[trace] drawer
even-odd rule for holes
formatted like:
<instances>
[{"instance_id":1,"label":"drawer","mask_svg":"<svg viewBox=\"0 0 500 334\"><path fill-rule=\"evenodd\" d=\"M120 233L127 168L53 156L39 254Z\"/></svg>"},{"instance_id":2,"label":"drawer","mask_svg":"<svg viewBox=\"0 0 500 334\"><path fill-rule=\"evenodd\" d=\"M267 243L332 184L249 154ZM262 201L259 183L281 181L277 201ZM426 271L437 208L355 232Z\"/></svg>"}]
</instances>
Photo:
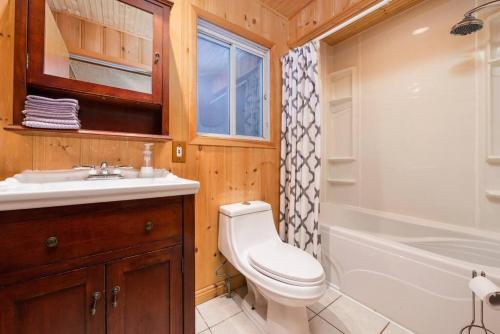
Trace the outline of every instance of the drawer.
<instances>
[{"instance_id":1,"label":"drawer","mask_svg":"<svg viewBox=\"0 0 500 334\"><path fill-rule=\"evenodd\" d=\"M180 242L182 230L182 203L178 201L155 201L156 205L148 205L144 202L134 203L121 202L113 203L101 203L97 205L79 206L77 210L70 210L62 206L60 216L54 214L29 217L30 210L25 213L29 216L11 221L0 221L0 273L14 272L27 268L61 261L125 248L140 244L169 239L174 243ZM50 212L57 212L57 208L50 208Z\"/></svg>"}]
</instances>

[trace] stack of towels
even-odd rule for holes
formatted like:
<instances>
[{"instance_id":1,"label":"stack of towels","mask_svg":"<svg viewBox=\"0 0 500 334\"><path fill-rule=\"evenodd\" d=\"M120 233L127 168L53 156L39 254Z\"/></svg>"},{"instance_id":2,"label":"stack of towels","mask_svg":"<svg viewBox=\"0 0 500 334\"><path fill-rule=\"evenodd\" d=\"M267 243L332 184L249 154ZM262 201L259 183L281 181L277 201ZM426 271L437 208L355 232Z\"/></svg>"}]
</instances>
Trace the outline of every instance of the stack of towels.
<instances>
[{"instance_id":1,"label":"stack of towels","mask_svg":"<svg viewBox=\"0 0 500 334\"><path fill-rule=\"evenodd\" d=\"M54 129L59 129L76 130L82 128L78 116L79 105L77 100L65 98L61 99L54 99L33 95L28 95L25 102L25 109L23 113L25 117L22 123L24 126L33 128Z\"/></svg>"}]
</instances>

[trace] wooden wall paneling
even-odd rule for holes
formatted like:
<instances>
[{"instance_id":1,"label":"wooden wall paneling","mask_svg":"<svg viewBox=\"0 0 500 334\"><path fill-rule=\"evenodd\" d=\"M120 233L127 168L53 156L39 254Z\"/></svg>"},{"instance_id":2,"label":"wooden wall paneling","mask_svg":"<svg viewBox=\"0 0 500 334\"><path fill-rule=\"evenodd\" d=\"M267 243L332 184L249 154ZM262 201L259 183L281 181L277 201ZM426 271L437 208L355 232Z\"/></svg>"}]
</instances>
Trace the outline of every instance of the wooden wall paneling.
<instances>
[{"instance_id":1,"label":"wooden wall paneling","mask_svg":"<svg viewBox=\"0 0 500 334\"><path fill-rule=\"evenodd\" d=\"M122 33L117 30L110 28L105 27L104 32L104 54L108 56L117 57L117 58L121 57L122 43Z\"/></svg>"},{"instance_id":2,"label":"wooden wall paneling","mask_svg":"<svg viewBox=\"0 0 500 334\"><path fill-rule=\"evenodd\" d=\"M82 34L83 26L82 21L72 16L61 14L63 13L56 13L56 20L59 27L64 40L66 41L68 49L80 49L83 47L82 42Z\"/></svg>"},{"instance_id":3,"label":"wooden wall paneling","mask_svg":"<svg viewBox=\"0 0 500 334\"><path fill-rule=\"evenodd\" d=\"M356 22L335 34L325 39L324 41L329 44L332 45L336 44L353 36L387 19L412 7L420 3L425 0L393 0L390 4L382 9L375 12L367 16L360 21Z\"/></svg>"},{"instance_id":4,"label":"wooden wall paneling","mask_svg":"<svg viewBox=\"0 0 500 334\"><path fill-rule=\"evenodd\" d=\"M82 25L81 36L81 44L83 49L100 54L104 53L103 52L103 27L99 25L86 21L81 21Z\"/></svg>"},{"instance_id":5,"label":"wooden wall paneling","mask_svg":"<svg viewBox=\"0 0 500 334\"><path fill-rule=\"evenodd\" d=\"M295 47L305 43L358 13L376 4L380 0L315 0L306 7L290 18L289 25L289 46Z\"/></svg>"},{"instance_id":6,"label":"wooden wall paneling","mask_svg":"<svg viewBox=\"0 0 500 334\"><path fill-rule=\"evenodd\" d=\"M58 27L55 19L47 3L45 6L45 23L46 21L45 32L46 35L44 49L45 49L44 70L47 73L67 78L70 76L69 57L69 53L64 40Z\"/></svg>"},{"instance_id":7,"label":"wooden wall paneling","mask_svg":"<svg viewBox=\"0 0 500 334\"><path fill-rule=\"evenodd\" d=\"M138 37L127 34L124 34L123 45L122 49L123 51L122 57L125 59L135 62L140 62L140 54L142 53L140 50L140 42Z\"/></svg>"},{"instance_id":8,"label":"wooden wall paneling","mask_svg":"<svg viewBox=\"0 0 500 334\"><path fill-rule=\"evenodd\" d=\"M26 169L33 169L33 138L17 135L4 130L3 127L13 122L13 80L14 40L15 0L0 0L0 71L3 75L3 78L0 82L0 180Z\"/></svg>"},{"instance_id":9,"label":"wooden wall paneling","mask_svg":"<svg viewBox=\"0 0 500 334\"><path fill-rule=\"evenodd\" d=\"M198 177L201 187L196 199L197 215L195 238L196 251L195 255L197 272L196 273L196 291L224 280L215 276L215 270L219 265L221 260L218 249L218 206L227 202L226 179L225 147L204 146L199 154L199 173Z\"/></svg>"},{"instance_id":10,"label":"wooden wall paneling","mask_svg":"<svg viewBox=\"0 0 500 334\"><path fill-rule=\"evenodd\" d=\"M246 8L243 10L238 10L242 7L240 2L236 1L230 1L228 4L228 9L227 16L228 20L241 26L255 33L260 35L262 33L263 27L261 23L263 20L263 15L264 7L259 2L255 1L249 1Z\"/></svg>"},{"instance_id":11,"label":"wooden wall paneling","mask_svg":"<svg viewBox=\"0 0 500 334\"><path fill-rule=\"evenodd\" d=\"M172 169L172 161L171 157L172 147L172 141L161 143L156 143L153 147L153 160L154 158L153 165L157 168L164 168L171 171ZM140 146L136 149L142 153L144 147L144 143L140 143ZM140 159L137 166L142 166L143 159L143 155L141 154L139 159ZM135 163L132 162L132 159L130 159L132 165L135 166ZM134 152L134 157L136 154Z\"/></svg>"},{"instance_id":12,"label":"wooden wall paneling","mask_svg":"<svg viewBox=\"0 0 500 334\"><path fill-rule=\"evenodd\" d=\"M261 0L262 3L276 11L285 17L289 18L291 17L302 9L309 4L313 0L305 0L301 1L293 0Z\"/></svg>"},{"instance_id":13,"label":"wooden wall paneling","mask_svg":"<svg viewBox=\"0 0 500 334\"><path fill-rule=\"evenodd\" d=\"M80 164L81 146L81 139L77 138L47 137L34 136L33 141L33 169L39 170L72 168L74 166Z\"/></svg>"},{"instance_id":14,"label":"wooden wall paneling","mask_svg":"<svg viewBox=\"0 0 500 334\"><path fill-rule=\"evenodd\" d=\"M170 17L170 26L176 28L170 30L170 76L169 81L170 85L169 94L172 97L169 102L170 110L170 135L177 140L187 140L188 129L186 125L188 122L188 113L189 103L193 103L189 99L190 94L189 89L190 87L188 83L192 76L191 70L189 66L191 58L189 33L187 24L192 14L190 10L190 3L186 0L176 1L172 9ZM191 156L187 154L187 160Z\"/></svg>"},{"instance_id":15,"label":"wooden wall paneling","mask_svg":"<svg viewBox=\"0 0 500 334\"><path fill-rule=\"evenodd\" d=\"M303 44L328 31L328 30L378 3L381 0L314 0L290 18L289 23L289 47L296 47ZM424 0L393 0L390 4L336 33L326 40L329 44L336 43L352 36L359 32L384 20L423 1Z\"/></svg>"},{"instance_id":16,"label":"wooden wall paneling","mask_svg":"<svg viewBox=\"0 0 500 334\"><path fill-rule=\"evenodd\" d=\"M277 227L279 222L279 186L280 174L279 170L280 166L280 149L275 150L266 150L258 153L262 157L260 170L261 178L260 188L261 199L266 202L272 204L274 221Z\"/></svg>"},{"instance_id":17,"label":"wooden wall paneling","mask_svg":"<svg viewBox=\"0 0 500 334\"><path fill-rule=\"evenodd\" d=\"M131 166L135 168L140 168L143 163L144 142L136 141L123 141L100 139L82 139L81 160L81 165L100 165L101 162L106 161L112 165ZM156 143L153 147L153 165L158 168L162 168L171 169L170 156L169 156L171 148L170 143Z\"/></svg>"}]
</instances>

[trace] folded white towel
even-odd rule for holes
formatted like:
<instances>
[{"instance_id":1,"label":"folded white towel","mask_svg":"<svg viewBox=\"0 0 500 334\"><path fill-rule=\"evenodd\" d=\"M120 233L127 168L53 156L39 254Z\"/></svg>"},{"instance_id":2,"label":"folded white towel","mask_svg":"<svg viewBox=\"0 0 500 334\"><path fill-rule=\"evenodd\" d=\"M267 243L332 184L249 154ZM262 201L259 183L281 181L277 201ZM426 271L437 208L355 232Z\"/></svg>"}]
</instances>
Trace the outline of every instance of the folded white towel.
<instances>
[{"instance_id":1,"label":"folded white towel","mask_svg":"<svg viewBox=\"0 0 500 334\"><path fill-rule=\"evenodd\" d=\"M30 108L35 109L42 110L63 111L70 111L74 112L79 110L79 106L77 106L69 104L55 104L41 103L37 103L25 102L25 108L28 109Z\"/></svg>"},{"instance_id":2,"label":"folded white towel","mask_svg":"<svg viewBox=\"0 0 500 334\"><path fill-rule=\"evenodd\" d=\"M42 117L58 119L78 119L78 117L76 113L70 112L55 112L43 110L30 109L26 109L22 111L24 115L29 116Z\"/></svg>"},{"instance_id":3,"label":"folded white towel","mask_svg":"<svg viewBox=\"0 0 500 334\"><path fill-rule=\"evenodd\" d=\"M63 119L55 119L40 117L39 117L28 116L24 118L24 121L28 121L41 122L53 124L63 124L74 125L78 125L80 126L81 124L79 120Z\"/></svg>"},{"instance_id":4,"label":"folded white towel","mask_svg":"<svg viewBox=\"0 0 500 334\"><path fill-rule=\"evenodd\" d=\"M76 130L80 129L80 125L59 124L49 123L45 122L27 121L23 121L22 124L27 127L35 128L50 129L57 129Z\"/></svg>"},{"instance_id":5,"label":"folded white towel","mask_svg":"<svg viewBox=\"0 0 500 334\"><path fill-rule=\"evenodd\" d=\"M69 103L74 105L78 105L78 100L68 98L54 99L46 97L34 95L28 95L26 98L27 101L37 102L52 103Z\"/></svg>"}]
</instances>

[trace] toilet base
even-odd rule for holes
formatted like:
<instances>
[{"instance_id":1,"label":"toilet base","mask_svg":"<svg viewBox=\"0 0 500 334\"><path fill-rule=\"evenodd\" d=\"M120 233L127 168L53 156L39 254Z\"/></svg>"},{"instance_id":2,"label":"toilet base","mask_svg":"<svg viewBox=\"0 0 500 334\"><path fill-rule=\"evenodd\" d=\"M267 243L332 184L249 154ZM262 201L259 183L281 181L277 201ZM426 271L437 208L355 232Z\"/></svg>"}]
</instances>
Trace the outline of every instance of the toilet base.
<instances>
[{"instance_id":1,"label":"toilet base","mask_svg":"<svg viewBox=\"0 0 500 334\"><path fill-rule=\"evenodd\" d=\"M249 283L249 292L243 301L241 306L244 312L257 326L262 333L271 334L311 334L307 314L306 307L292 307L277 303L271 300L265 300L265 298L251 287Z\"/></svg>"}]
</instances>

